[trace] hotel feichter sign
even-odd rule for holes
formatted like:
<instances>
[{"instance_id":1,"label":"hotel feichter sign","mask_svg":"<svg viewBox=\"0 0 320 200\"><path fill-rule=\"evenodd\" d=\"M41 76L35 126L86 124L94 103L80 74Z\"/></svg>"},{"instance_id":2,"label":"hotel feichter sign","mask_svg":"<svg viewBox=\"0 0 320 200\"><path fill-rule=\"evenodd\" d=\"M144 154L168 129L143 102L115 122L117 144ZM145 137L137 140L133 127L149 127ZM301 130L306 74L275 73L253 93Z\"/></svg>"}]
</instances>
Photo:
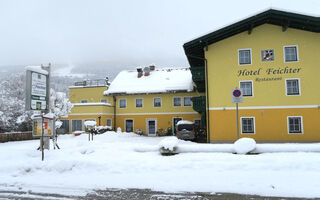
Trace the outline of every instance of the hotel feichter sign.
<instances>
[{"instance_id":1,"label":"hotel feichter sign","mask_svg":"<svg viewBox=\"0 0 320 200\"><path fill-rule=\"evenodd\" d=\"M283 78L276 75L293 74L297 74L301 72L302 68L289 68L291 67L276 68L270 67L265 69L261 68L254 70L242 69L237 71L237 75L238 77L255 76L276 76L278 77L259 77L255 78L255 81L259 82L262 81L272 81L283 80L281 79Z\"/></svg>"}]
</instances>

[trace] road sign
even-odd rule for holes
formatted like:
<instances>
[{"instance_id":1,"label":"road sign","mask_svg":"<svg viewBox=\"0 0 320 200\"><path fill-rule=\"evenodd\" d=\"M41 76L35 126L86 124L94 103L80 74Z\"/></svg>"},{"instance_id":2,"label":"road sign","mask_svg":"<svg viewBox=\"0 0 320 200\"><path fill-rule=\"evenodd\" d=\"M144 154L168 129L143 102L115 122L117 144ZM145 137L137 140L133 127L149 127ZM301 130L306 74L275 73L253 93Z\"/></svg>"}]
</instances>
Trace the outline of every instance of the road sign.
<instances>
[{"instance_id":1,"label":"road sign","mask_svg":"<svg viewBox=\"0 0 320 200\"><path fill-rule=\"evenodd\" d=\"M26 110L33 110L48 111L49 107L49 73L41 68L41 66L33 66L31 67L26 67Z\"/></svg>"},{"instance_id":2,"label":"road sign","mask_svg":"<svg viewBox=\"0 0 320 200\"><path fill-rule=\"evenodd\" d=\"M235 89L232 89L231 93L232 99L232 103L242 103L243 101L243 96L242 89L237 88L233 88Z\"/></svg>"}]
</instances>

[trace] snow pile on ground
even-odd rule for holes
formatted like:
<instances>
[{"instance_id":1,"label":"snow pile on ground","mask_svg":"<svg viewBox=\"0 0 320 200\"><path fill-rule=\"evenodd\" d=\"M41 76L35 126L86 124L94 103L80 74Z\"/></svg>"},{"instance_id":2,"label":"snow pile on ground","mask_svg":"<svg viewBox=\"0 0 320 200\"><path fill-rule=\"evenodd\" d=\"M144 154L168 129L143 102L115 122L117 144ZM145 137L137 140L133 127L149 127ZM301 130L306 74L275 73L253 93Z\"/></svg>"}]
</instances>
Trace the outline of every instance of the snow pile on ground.
<instances>
[{"instance_id":1,"label":"snow pile on ground","mask_svg":"<svg viewBox=\"0 0 320 200\"><path fill-rule=\"evenodd\" d=\"M250 138L241 138L239 139L235 142L233 146L234 146L234 149L237 154L246 154L252 151L256 148L256 143L254 139Z\"/></svg>"},{"instance_id":2,"label":"snow pile on ground","mask_svg":"<svg viewBox=\"0 0 320 200\"><path fill-rule=\"evenodd\" d=\"M199 151L211 149L233 151L233 144L196 144L192 142L179 140L178 149L188 148L196 153L181 153L174 156L161 156L159 150L141 153L134 150L138 147L158 147L159 143L168 137L145 137L130 133L107 132L107 133L95 136L93 141L88 141L88 134L83 134L79 136L63 135L58 137L58 143L61 149L45 151L45 160L41 162L41 152L37 150L40 140L0 143L0 191L30 191L34 192L84 195L94 189L117 188L137 188L171 192L216 192L250 194L255 195L312 198L320 198L320 154L307 152L289 153L267 153L255 155L242 155L230 153L204 153ZM304 144L301 148L306 148L311 145L314 150L320 150L320 144ZM282 150L289 149L294 146L301 146L293 144L282 144ZM269 144L268 148L275 147L281 144ZM258 149L263 144L256 144Z\"/></svg>"},{"instance_id":3,"label":"snow pile on ground","mask_svg":"<svg viewBox=\"0 0 320 200\"><path fill-rule=\"evenodd\" d=\"M172 137L168 137L162 140L161 141L159 144L159 148L162 149L163 149L167 150L172 151L176 150L177 146L178 146L179 140L177 137L173 136Z\"/></svg>"}]
</instances>

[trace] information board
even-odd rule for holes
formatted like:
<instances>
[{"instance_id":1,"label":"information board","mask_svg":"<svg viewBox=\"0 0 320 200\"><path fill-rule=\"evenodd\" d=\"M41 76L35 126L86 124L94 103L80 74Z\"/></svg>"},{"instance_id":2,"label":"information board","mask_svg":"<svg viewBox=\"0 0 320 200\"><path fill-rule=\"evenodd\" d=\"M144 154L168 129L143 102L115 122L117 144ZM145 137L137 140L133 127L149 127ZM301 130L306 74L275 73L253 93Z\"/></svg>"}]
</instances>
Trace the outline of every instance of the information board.
<instances>
[{"instance_id":1,"label":"information board","mask_svg":"<svg viewBox=\"0 0 320 200\"><path fill-rule=\"evenodd\" d=\"M47 111L49 106L48 107L49 95L49 77L47 72L47 75L43 69L44 73L41 73L41 70L37 71L36 70L28 69L26 73L26 110L34 110Z\"/></svg>"},{"instance_id":2,"label":"information board","mask_svg":"<svg viewBox=\"0 0 320 200\"><path fill-rule=\"evenodd\" d=\"M54 121L53 119L43 118L43 124L42 122L42 118L40 117L38 118L34 118L33 121L33 136L40 137L42 134L42 123L43 125L43 136L53 136L54 134Z\"/></svg>"}]
</instances>

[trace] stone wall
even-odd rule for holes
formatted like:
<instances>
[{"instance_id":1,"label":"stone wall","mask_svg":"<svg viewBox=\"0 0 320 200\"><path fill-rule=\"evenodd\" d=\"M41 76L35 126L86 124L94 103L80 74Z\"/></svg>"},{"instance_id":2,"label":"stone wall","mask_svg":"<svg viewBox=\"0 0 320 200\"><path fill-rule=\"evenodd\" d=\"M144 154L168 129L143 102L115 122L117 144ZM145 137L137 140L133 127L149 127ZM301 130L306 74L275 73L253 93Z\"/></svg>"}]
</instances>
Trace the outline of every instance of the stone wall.
<instances>
[{"instance_id":1,"label":"stone wall","mask_svg":"<svg viewBox=\"0 0 320 200\"><path fill-rule=\"evenodd\" d=\"M0 143L11 141L15 141L30 140L35 139L32 136L32 132L30 131L28 132L20 132L4 133L0 133Z\"/></svg>"}]
</instances>

